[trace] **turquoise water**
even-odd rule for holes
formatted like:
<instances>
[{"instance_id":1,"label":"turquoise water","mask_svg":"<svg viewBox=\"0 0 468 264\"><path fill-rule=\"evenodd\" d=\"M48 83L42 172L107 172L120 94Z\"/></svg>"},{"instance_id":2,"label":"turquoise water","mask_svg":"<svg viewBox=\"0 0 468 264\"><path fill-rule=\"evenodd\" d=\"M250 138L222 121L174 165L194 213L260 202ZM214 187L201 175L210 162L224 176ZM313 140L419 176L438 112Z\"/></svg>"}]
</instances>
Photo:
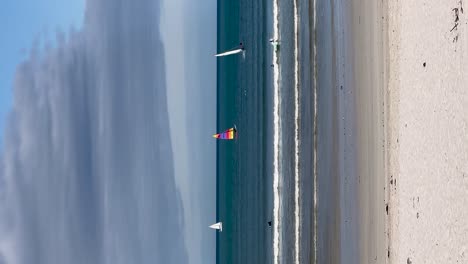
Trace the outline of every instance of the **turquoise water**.
<instances>
[{"instance_id":1,"label":"turquoise water","mask_svg":"<svg viewBox=\"0 0 468 264\"><path fill-rule=\"evenodd\" d=\"M264 1L235 0L218 0L218 52L236 47L241 41L246 49L245 56L237 55L219 58L217 66L217 126L220 131L236 125L238 130L238 138L234 141L218 141L217 148L217 220L223 222L223 231L217 234L217 263L264 263L271 258L271 229L267 224L271 219L271 173L267 173L268 160L267 153L268 127L269 123L267 112L268 103L267 76L270 67L267 60L267 52L270 52L266 31L266 9Z\"/></svg>"}]
</instances>

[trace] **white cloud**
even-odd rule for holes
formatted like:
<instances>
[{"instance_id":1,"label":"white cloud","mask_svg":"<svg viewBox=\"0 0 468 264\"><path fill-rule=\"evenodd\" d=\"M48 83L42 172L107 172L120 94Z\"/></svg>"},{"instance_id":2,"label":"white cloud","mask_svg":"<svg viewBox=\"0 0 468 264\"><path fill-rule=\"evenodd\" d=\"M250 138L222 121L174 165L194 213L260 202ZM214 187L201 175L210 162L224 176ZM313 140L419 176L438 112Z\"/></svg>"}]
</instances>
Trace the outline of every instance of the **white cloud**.
<instances>
[{"instance_id":1,"label":"white cloud","mask_svg":"<svg viewBox=\"0 0 468 264\"><path fill-rule=\"evenodd\" d=\"M33 51L30 57L18 67L15 80L13 109L6 129L0 169L0 182L6 184L0 190L0 262L15 263L187 263L188 259L183 232L183 213L180 195L175 186L173 158L166 100L166 85L163 49L159 34L159 3L152 0L125 1L121 0L88 1L83 30L67 34L58 34L57 48L41 51Z\"/></svg>"},{"instance_id":2,"label":"white cloud","mask_svg":"<svg viewBox=\"0 0 468 264\"><path fill-rule=\"evenodd\" d=\"M165 45L165 50L168 87L168 102L171 130L171 135L178 140L173 140L172 144L174 151L176 183L181 192L186 220L186 227L187 246L192 264L209 263L215 263L215 241L216 233L207 228L216 218L216 143L210 135L216 131L216 61L214 55L216 51L216 0L195 1L185 0L165 0L163 4L163 15L161 19L161 25L162 39Z\"/></svg>"}]
</instances>

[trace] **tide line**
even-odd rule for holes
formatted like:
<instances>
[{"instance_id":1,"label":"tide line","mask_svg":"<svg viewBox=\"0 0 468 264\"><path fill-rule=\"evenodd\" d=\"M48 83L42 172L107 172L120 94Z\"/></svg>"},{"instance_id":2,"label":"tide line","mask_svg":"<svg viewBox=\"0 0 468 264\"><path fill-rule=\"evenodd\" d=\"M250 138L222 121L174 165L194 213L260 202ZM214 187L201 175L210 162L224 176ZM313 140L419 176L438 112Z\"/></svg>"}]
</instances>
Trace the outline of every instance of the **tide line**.
<instances>
[{"instance_id":1,"label":"tide line","mask_svg":"<svg viewBox=\"0 0 468 264\"><path fill-rule=\"evenodd\" d=\"M300 183L299 160L299 153L300 139L299 134L300 106L299 95L300 91L299 70L299 34L298 30L299 26L298 3L298 0L293 0L294 14L294 102L295 107L294 111L294 115L295 119L294 124L294 140L295 144L294 149L295 149L294 164L295 194L294 193L295 209L295 263L300 264L300 225L301 221L300 214L301 210L300 195Z\"/></svg>"},{"instance_id":2,"label":"tide line","mask_svg":"<svg viewBox=\"0 0 468 264\"><path fill-rule=\"evenodd\" d=\"M280 107L279 84L279 63L278 50L275 49L273 55L273 63L275 64L274 71L274 81L273 85L274 93L274 118L274 146L273 150L274 154L273 161L273 183L274 205L273 211L274 217L273 226L274 224L273 243L273 262L276 264L280 264L281 250L280 245L281 241L280 228L281 224L280 213L280 161L281 157L280 150L281 149L280 134L281 125L280 118ZM278 41L279 35L279 5L278 0L273 0L273 27L274 39Z\"/></svg>"},{"instance_id":3,"label":"tide line","mask_svg":"<svg viewBox=\"0 0 468 264\"><path fill-rule=\"evenodd\" d=\"M314 190L313 194L314 200L314 213L313 211L314 218L313 222L314 222L313 242L314 262L312 263L317 263L318 245L318 233L317 235L318 227L318 197L317 174L317 157L318 153L317 134L317 116L318 118L317 83L318 74L317 65L317 28L317 14L316 10L317 4L316 0L313 0L313 27L312 32L313 40L313 73L314 107L313 119L314 125L314 137L313 142L314 146L313 159L313 180Z\"/></svg>"}]
</instances>

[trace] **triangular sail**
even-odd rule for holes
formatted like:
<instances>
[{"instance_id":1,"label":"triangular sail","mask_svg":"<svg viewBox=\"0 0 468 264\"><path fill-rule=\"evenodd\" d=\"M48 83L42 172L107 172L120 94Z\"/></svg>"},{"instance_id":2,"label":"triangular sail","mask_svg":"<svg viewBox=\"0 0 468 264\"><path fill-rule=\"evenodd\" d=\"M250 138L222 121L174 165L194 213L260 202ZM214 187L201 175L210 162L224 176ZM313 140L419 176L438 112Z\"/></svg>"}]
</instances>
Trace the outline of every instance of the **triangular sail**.
<instances>
[{"instance_id":1,"label":"triangular sail","mask_svg":"<svg viewBox=\"0 0 468 264\"><path fill-rule=\"evenodd\" d=\"M213 137L218 139L231 140L235 139L236 137L237 132L235 128L230 128L225 131L221 133L214 134Z\"/></svg>"},{"instance_id":2,"label":"triangular sail","mask_svg":"<svg viewBox=\"0 0 468 264\"><path fill-rule=\"evenodd\" d=\"M241 53L244 51L244 48L242 43L239 43L241 44L237 47L233 49L220 53L219 53L214 56L219 57L220 57L232 55L236 54Z\"/></svg>"},{"instance_id":3,"label":"triangular sail","mask_svg":"<svg viewBox=\"0 0 468 264\"><path fill-rule=\"evenodd\" d=\"M239 49L236 49L228 51L221 53L215 55L215 57L220 57L236 54L244 52L242 48L237 48Z\"/></svg>"},{"instance_id":4,"label":"triangular sail","mask_svg":"<svg viewBox=\"0 0 468 264\"><path fill-rule=\"evenodd\" d=\"M219 223L216 223L212 225L208 226L213 229L218 230L221 232L222 232L222 222L217 222Z\"/></svg>"}]
</instances>

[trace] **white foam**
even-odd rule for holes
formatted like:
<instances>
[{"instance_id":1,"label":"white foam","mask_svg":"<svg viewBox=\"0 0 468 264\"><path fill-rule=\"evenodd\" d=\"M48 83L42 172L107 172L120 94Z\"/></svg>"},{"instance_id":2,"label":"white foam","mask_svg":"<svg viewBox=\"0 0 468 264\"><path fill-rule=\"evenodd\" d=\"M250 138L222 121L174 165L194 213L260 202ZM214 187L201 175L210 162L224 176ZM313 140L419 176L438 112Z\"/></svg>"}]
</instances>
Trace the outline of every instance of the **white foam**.
<instances>
[{"instance_id":1,"label":"white foam","mask_svg":"<svg viewBox=\"0 0 468 264\"><path fill-rule=\"evenodd\" d=\"M313 36L313 71L314 107L314 138L313 142L314 146L313 161L313 170L314 200L314 213L313 211L314 219L314 235L313 240L314 262L312 263L317 263L317 238L318 236L317 231L318 225L317 223L318 219L318 208L317 175L317 156L318 152L317 137L317 84L317 56L316 33L317 17L316 6L316 0L313 0L313 27L311 35Z\"/></svg>"},{"instance_id":2,"label":"white foam","mask_svg":"<svg viewBox=\"0 0 468 264\"><path fill-rule=\"evenodd\" d=\"M300 226L301 221L300 214L301 209L300 198L300 185L299 162L299 148L300 144L299 129L300 112L299 89L299 35L298 29L299 27L298 0L293 0L294 12L294 107L295 105L294 114L295 119L294 124L294 139L295 145L294 170L295 190L294 194L295 208L294 212L295 216L295 263L298 264L300 263Z\"/></svg>"},{"instance_id":3,"label":"white foam","mask_svg":"<svg viewBox=\"0 0 468 264\"><path fill-rule=\"evenodd\" d=\"M280 116L279 75L278 51L276 48L273 54L274 74L274 80L273 84L274 94L274 142L273 179L274 209L273 207L274 220L273 223L274 228L273 237L273 262L276 264L280 263L281 250L280 245L281 239L280 226L281 222L280 215L280 157L280 128L281 130ZM273 0L273 29L274 39L278 41L279 35L279 20L278 14L279 5L278 0Z\"/></svg>"},{"instance_id":4,"label":"white foam","mask_svg":"<svg viewBox=\"0 0 468 264\"><path fill-rule=\"evenodd\" d=\"M273 190L274 196L274 228L273 243L274 263L279 264L281 257L281 244L282 238L280 230L281 222L280 216L281 202L280 198L281 196L280 188L281 180L281 151L281 145L280 132L282 128L280 116L281 98L280 96L279 53L275 51L273 56L274 70L274 168ZM295 254L295 263L300 263L300 250L301 220L300 215L301 211L300 194L301 196L300 187L299 160L300 152L299 147L301 143L299 135L300 107L300 99L299 62L299 42L298 37L299 23L298 0L294 0L294 29L295 37L294 41L295 75L294 91L295 109L295 131L294 135L295 143L295 158L294 167L295 190L294 194L295 206L295 246L294 250ZM311 34L313 34L313 66L314 72L313 76L314 94L314 145L316 142L317 98L316 60L317 50L315 39L316 23L316 0L313 0L313 28ZM314 148L314 173L313 177L314 185L314 235L313 239L314 263L317 262L317 201L317 146L315 144ZM274 39L279 41L279 5L278 0L273 0L273 21Z\"/></svg>"}]
</instances>

